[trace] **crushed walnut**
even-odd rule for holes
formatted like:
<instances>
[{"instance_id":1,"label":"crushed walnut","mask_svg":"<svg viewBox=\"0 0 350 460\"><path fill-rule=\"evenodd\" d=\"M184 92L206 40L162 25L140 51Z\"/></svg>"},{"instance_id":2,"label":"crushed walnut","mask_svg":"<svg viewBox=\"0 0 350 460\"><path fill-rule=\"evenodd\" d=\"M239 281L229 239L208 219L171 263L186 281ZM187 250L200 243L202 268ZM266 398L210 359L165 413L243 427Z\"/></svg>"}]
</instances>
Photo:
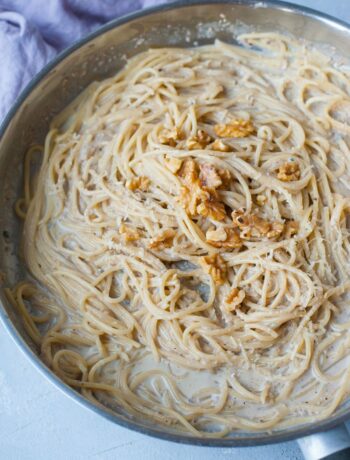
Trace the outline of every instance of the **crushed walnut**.
<instances>
[{"instance_id":1,"label":"crushed walnut","mask_svg":"<svg viewBox=\"0 0 350 460\"><path fill-rule=\"evenodd\" d=\"M237 231L237 230L229 228L220 227L216 229L209 229L206 233L206 239L208 243L217 248L225 248L229 249L240 248L242 245L242 241Z\"/></svg>"},{"instance_id":2,"label":"crushed walnut","mask_svg":"<svg viewBox=\"0 0 350 460\"><path fill-rule=\"evenodd\" d=\"M202 149L204 149L212 140L211 136L203 130L197 130L197 134L187 140L186 145L189 150Z\"/></svg>"},{"instance_id":3,"label":"crushed walnut","mask_svg":"<svg viewBox=\"0 0 350 460\"><path fill-rule=\"evenodd\" d=\"M200 166L193 160L185 160L179 172L179 176L183 183L179 199L188 214L191 216L201 215L219 221L224 219L226 215L225 207L223 203L218 200L216 189L222 182L215 169L209 165L206 168L204 164Z\"/></svg>"},{"instance_id":4,"label":"crushed walnut","mask_svg":"<svg viewBox=\"0 0 350 460\"><path fill-rule=\"evenodd\" d=\"M171 147L175 147L177 145L177 141L183 139L183 135L182 131L178 128L174 127L176 128L168 129L164 128L161 132L158 139L161 144L168 145Z\"/></svg>"},{"instance_id":5,"label":"crushed walnut","mask_svg":"<svg viewBox=\"0 0 350 460\"><path fill-rule=\"evenodd\" d=\"M287 182L298 180L300 179L300 173L301 175L299 163L293 162L287 162L278 168L277 178L282 181Z\"/></svg>"},{"instance_id":6,"label":"crushed walnut","mask_svg":"<svg viewBox=\"0 0 350 460\"><path fill-rule=\"evenodd\" d=\"M224 283L226 279L227 271L227 267L224 261L221 256L217 254L209 255L201 258L202 265L205 272L209 274L214 280L215 284L220 285Z\"/></svg>"},{"instance_id":7,"label":"crushed walnut","mask_svg":"<svg viewBox=\"0 0 350 460\"><path fill-rule=\"evenodd\" d=\"M233 311L236 307L242 303L245 298L245 291L237 288L238 287L233 287L225 300L226 304L225 306L227 311Z\"/></svg>"},{"instance_id":8,"label":"crushed walnut","mask_svg":"<svg viewBox=\"0 0 350 460\"><path fill-rule=\"evenodd\" d=\"M296 234L298 233L299 227L299 223L296 221L289 221L285 223L284 234L286 238L290 238Z\"/></svg>"},{"instance_id":9,"label":"crushed walnut","mask_svg":"<svg viewBox=\"0 0 350 460\"><path fill-rule=\"evenodd\" d=\"M151 249L163 249L168 248L172 246L175 235L176 234L174 230L170 229L166 229L161 233L151 240L149 247Z\"/></svg>"},{"instance_id":10,"label":"crushed walnut","mask_svg":"<svg viewBox=\"0 0 350 460\"><path fill-rule=\"evenodd\" d=\"M134 178L126 182L126 186L129 190L133 191L137 190L146 191L150 185L150 181L147 177L143 176L139 176L139 177Z\"/></svg>"},{"instance_id":11,"label":"crushed walnut","mask_svg":"<svg viewBox=\"0 0 350 460\"><path fill-rule=\"evenodd\" d=\"M282 233L284 229L284 223L278 222L270 222L254 214L247 214L245 208L241 208L232 212L231 216L233 221L234 228L238 228L240 232L240 237L243 239L259 239L263 237L271 238L275 238L279 237Z\"/></svg>"},{"instance_id":12,"label":"crushed walnut","mask_svg":"<svg viewBox=\"0 0 350 460\"><path fill-rule=\"evenodd\" d=\"M135 229L129 226L124 223L122 223L119 227L119 232L123 237L126 242L130 242L138 240L141 236L137 229Z\"/></svg>"},{"instance_id":13,"label":"crushed walnut","mask_svg":"<svg viewBox=\"0 0 350 460\"><path fill-rule=\"evenodd\" d=\"M215 124L214 129L215 133L220 137L235 138L239 138L246 137L253 133L254 129L253 125L250 120L236 119L238 120L233 120L228 123L224 124Z\"/></svg>"},{"instance_id":14,"label":"crushed walnut","mask_svg":"<svg viewBox=\"0 0 350 460\"><path fill-rule=\"evenodd\" d=\"M166 165L169 170L175 174L179 171L182 165L183 161L183 160L178 158L172 157L167 157L166 160Z\"/></svg>"},{"instance_id":15,"label":"crushed walnut","mask_svg":"<svg viewBox=\"0 0 350 460\"><path fill-rule=\"evenodd\" d=\"M223 152L227 152L231 151L231 148L221 140L220 139L216 139L210 146L213 150Z\"/></svg>"}]
</instances>

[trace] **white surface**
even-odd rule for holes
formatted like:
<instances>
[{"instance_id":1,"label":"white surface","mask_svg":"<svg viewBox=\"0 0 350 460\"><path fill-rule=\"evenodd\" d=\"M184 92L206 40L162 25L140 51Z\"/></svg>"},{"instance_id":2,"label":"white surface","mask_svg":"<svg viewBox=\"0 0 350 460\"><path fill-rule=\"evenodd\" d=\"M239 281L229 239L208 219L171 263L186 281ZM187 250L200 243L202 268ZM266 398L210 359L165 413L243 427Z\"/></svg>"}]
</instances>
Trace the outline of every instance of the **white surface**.
<instances>
[{"instance_id":1,"label":"white surface","mask_svg":"<svg viewBox=\"0 0 350 460\"><path fill-rule=\"evenodd\" d=\"M0 322L0 460L72 460L88 459L99 460L119 459L136 460L207 460L211 459L222 460L234 459L245 460L300 460L302 456L296 444L292 442L271 446L252 448L219 449L184 446L153 439L119 427L87 410L68 398L51 384L47 382L20 352L9 337ZM350 0L310 0L294 2L326 12L350 22Z\"/></svg>"}]
</instances>

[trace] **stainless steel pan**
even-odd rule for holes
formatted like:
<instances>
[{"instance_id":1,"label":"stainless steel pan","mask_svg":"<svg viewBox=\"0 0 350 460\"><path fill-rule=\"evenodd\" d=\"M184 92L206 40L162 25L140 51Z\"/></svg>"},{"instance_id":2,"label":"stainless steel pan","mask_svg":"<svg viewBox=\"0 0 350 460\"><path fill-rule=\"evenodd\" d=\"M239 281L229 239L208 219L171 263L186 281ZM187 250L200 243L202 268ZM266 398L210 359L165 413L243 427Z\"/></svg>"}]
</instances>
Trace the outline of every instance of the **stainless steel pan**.
<instances>
[{"instance_id":1,"label":"stainless steel pan","mask_svg":"<svg viewBox=\"0 0 350 460\"><path fill-rule=\"evenodd\" d=\"M62 53L42 70L21 95L3 123L0 134L0 274L4 279L3 285L13 285L22 276L22 262L17 257L20 232L20 225L13 213L13 203L21 188L21 167L24 153L32 142L43 142L51 118L62 109L85 87L94 80L106 78L124 65L124 59L152 46L185 46L208 43L216 37L229 42L233 41L232 24L244 24L260 31L285 31L314 42L336 48L339 54L350 58L350 26L342 22L312 10L276 1L249 1L242 1L180 2L147 10L113 21ZM20 319L8 303L0 286L0 315L6 328L16 343L41 373L75 401L118 424L149 435L181 443L212 446L253 446L299 438L299 443L307 459L316 460L332 454L332 458L350 458L350 441L343 422L350 418L350 404L345 404L326 420L305 426L298 426L285 430L270 432L240 432L223 439L201 439L180 434L169 428L155 426L141 419L136 419L101 408L84 399L81 395L58 379L39 359L34 345L26 334Z\"/></svg>"}]
</instances>

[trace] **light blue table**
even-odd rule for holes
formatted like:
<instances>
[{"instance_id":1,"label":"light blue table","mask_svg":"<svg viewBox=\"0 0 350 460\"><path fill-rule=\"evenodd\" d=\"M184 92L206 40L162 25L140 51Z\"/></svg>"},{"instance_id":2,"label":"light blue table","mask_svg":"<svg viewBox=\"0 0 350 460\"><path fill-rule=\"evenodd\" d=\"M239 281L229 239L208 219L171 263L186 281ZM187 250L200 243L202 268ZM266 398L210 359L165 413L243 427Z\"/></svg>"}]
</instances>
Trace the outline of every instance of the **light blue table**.
<instances>
[{"instance_id":1,"label":"light blue table","mask_svg":"<svg viewBox=\"0 0 350 460\"><path fill-rule=\"evenodd\" d=\"M298 446L293 442L256 448L218 449L184 446L161 441L121 428L81 407L61 393L51 384L47 382L19 351L0 324L0 460L81 460L85 459L100 460L118 459L125 460L207 460L211 459L220 460L236 459L243 460L298 460L302 458ZM326 12L350 22L350 0L307 0L294 2Z\"/></svg>"}]
</instances>

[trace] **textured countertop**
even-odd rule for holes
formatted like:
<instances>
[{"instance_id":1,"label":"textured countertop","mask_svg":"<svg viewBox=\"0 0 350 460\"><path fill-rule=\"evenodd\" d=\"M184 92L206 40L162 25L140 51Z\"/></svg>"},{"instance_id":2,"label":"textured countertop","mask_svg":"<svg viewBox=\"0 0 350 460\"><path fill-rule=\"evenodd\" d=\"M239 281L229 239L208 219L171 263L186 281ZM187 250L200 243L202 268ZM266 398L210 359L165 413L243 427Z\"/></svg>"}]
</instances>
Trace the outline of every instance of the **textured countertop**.
<instances>
[{"instance_id":1,"label":"textured countertop","mask_svg":"<svg viewBox=\"0 0 350 460\"><path fill-rule=\"evenodd\" d=\"M214 458L218 460L231 459L248 460L298 460L302 458L296 443L292 442L269 446L252 448L220 449L184 446L154 439L119 427L80 406L63 394L44 378L19 351L0 323L0 460L28 459L43 460L117 459L138 460L208 460ZM350 0L305 0L295 2L330 14L350 22Z\"/></svg>"}]
</instances>

